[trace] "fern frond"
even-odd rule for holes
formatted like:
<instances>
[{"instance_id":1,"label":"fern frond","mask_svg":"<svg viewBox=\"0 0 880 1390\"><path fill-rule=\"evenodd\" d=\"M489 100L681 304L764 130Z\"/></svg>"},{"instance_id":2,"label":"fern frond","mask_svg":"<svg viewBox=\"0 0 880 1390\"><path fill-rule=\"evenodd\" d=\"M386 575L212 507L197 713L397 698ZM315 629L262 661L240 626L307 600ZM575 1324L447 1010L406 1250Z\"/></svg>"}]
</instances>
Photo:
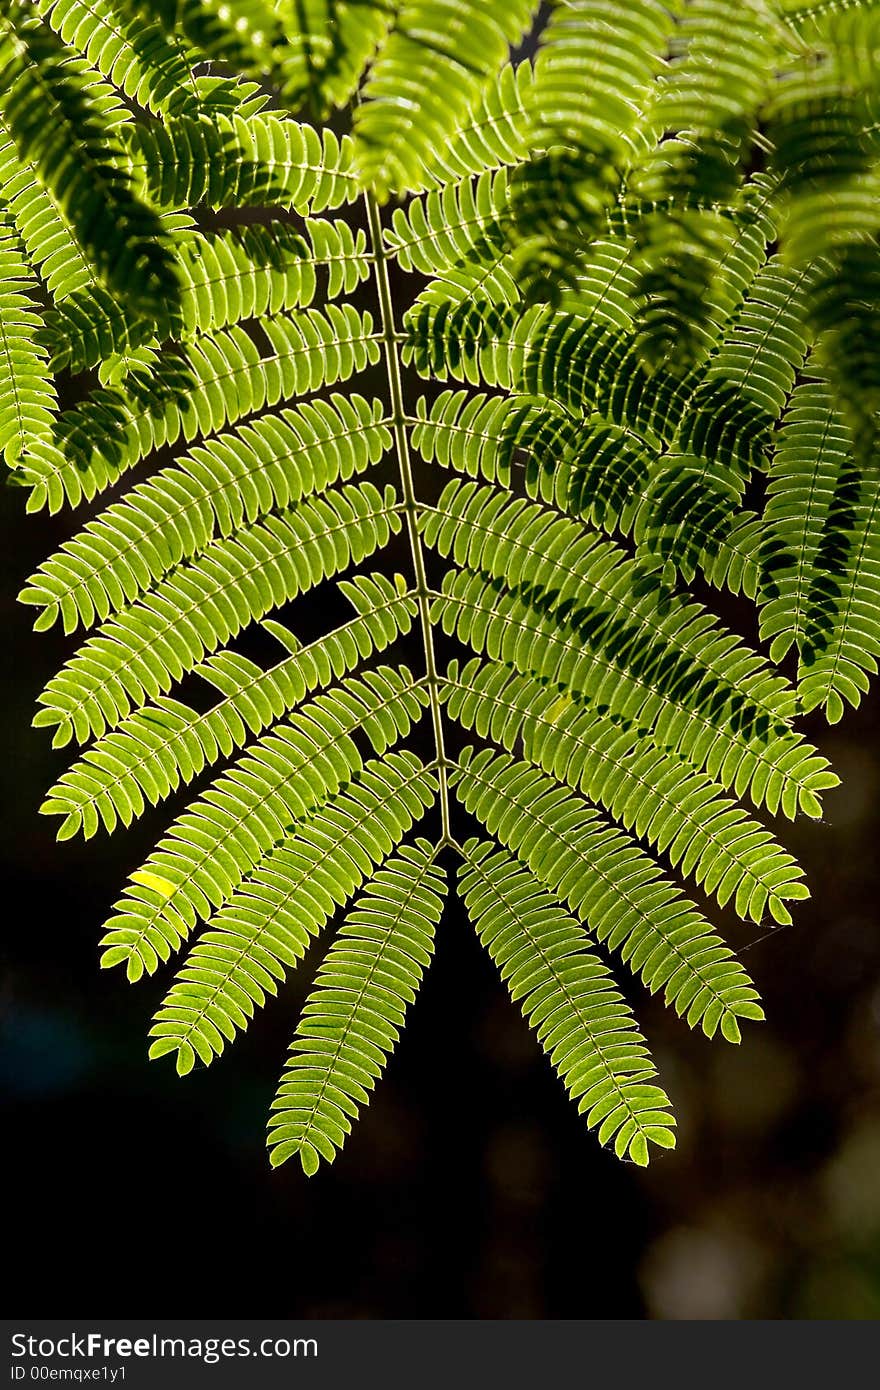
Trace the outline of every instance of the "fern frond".
<instances>
[{"instance_id":1,"label":"fern frond","mask_svg":"<svg viewBox=\"0 0 880 1390\"><path fill-rule=\"evenodd\" d=\"M306 104L313 120L325 120L334 107L344 107L358 88L364 72L385 36L395 8L390 0L352 0L283 0L276 6L284 36L284 46L276 53L280 68L282 97L293 110Z\"/></svg>"},{"instance_id":2,"label":"fern frond","mask_svg":"<svg viewBox=\"0 0 880 1390\"><path fill-rule=\"evenodd\" d=\"M856 520L851 504L859 498L860 480L854 470L850 438L827 383L813 382L796 389L782 422L770 471L761 550L761 637L769 643L772 660L781 661L793 645L802 653L806 647L819 648L834 614L834 598L847 561L847 552ZM816 598L823 589L826 597L816 613ZM840 511L849 502L850 515L844 519Z\"/></svg>"},{"instance_id":3,"label":"fern frond","mask_svg":"<svg viewBox=\"0 0 880 1390\"><path fill-rule=\"evenodd\" d=\"M486 89L464 119L438 147L425 153L421 169L411 185L413 192L461 180L466 177L515 165L526 159L530 153L531 113L530 95L533 82L533 70L530 63L523 62L515 66L507 65Z\"/></svg>"},{"instance_id":4,"label":"fern frond","mask_svg":"<svg viewBox=\"0 0 880 1390\"><path fill-rule=\"evenodd\" d=\"M197 1056L208 1066L276 988L316 935L392 851L396 849L437 798L437 780L412 752L389 753L381 762L369 762L352 783L268 855L225 906L209 920L157 1014L153 1029L152 1058L176 1052L178 1073L190 1071Z\"/></svg>"},{"instance_id":5,"label":"fern frond","mask_svg":"<svg viewBox=\"0 0 880 1390\"><path fill-rule=\"evenodd\" d=\"M436 850L422 839L400 847L396 857L386 862L347 917L326 956L305 1005L272 1108L268 1143L273 1167L297 1154L307 1176L316 1172L322 1157L331 1162L350 1130L350 1122L366 1104L399 1037L433 953L435 929L440 920L447 889L446 876L435 862Z\"/></svg>"},{"instance_id":6,"label":"fern frond","mask_svg":"<svg viewBox=\"0 0 880 1390\"><path fill-rule=\"evenodd\" d=\"M475 651L572 694L590 707L645 730L658 745L682 756L697 770L760 806L766 793L814 815L818 793L837 782L813 748L787 726L758 720L743 709L734 695L732 707L723 684L705 675L696 665L649 650L633 670L624 650L591 648L577 627L529 602L527 597L505 589L501 582L465 571L448 575L433 611L435 621ZM730 640L719 637L718 655L730 649ZM642 650L639 639L628 650Z\"/></svg>"},{"instance_id":7,"label":"fern frond","mask_svg":"<svg viewBox=\"0 0 880 1390\"><path fill-rule=\"evenodd\" d=\"M4 218L0 214L0 450L7 464L14 466L32 439L46 433L51 427L57 408L57 399L53 380L49 372L46 352L35 339L40 320L36 310L37 283L24 258L17 237Z\"/></svg>"},{"instance_id":8,"label":"fern frond","mask_svg":"<svg viewBox=\"0 0 880 1390\"><path fill-rule=\"evenodd\" d=\"M859 701L880 664L880 493L875 464L880 415L877 18L876 0L631 0L204 0L0 0L0 447L31 511L94 503L23 589L39 628L87 631L42 694L34 723L79 746L43 802L62 839L116 831L174 795L176 818L126 884L105 928L102 962L138 980L192 944L153 1022L151 1056L175 1055L179 1072L211 1063L251 1020L332 917L343 914L290 1050L268 1130L274 1163L297 1153L307 1174L334 1158L386 1064L430 957L445 890L440 857L459 854L466 910L558 1072L602 1142L639 1163L674 1139L645 1040L599 955L609 946L691 1025L738 1042L742 1020L763 1017L753 982L678 879L746 923L785 923L806 890L800 869L760 815L818 818L835 774L794 721L819 706L832 721ZM707 587L754 600L769 657L754 649L704 603ZM308 646L288 628L304 608Z\"/></svg>"},{"instance_id":9,"label":"fern frond","mask_svg":"<svg viewBox=\"0 0 880 1390\"><path fill-rule=\"evenodd\" d=\"M803 365L810 339L803 324L804 273L790 270L777 258L771 258L754 281L742 306L722 340L706 374L707 387L731 388L753 402L771 422L778 420L793 388L797 373Z\"/></svg>"},{"instance_id":10,"label":"fern frond","mask_svg":"<svg viewBox=\"0 0 880 1390\"><path fill-rule=\"evenodd\" d=\"M620 191L622 175L639 145L634 128L661 67L673 21L671 9L655 0L634 0L623 9L604 0L572 0L554 6L541 39L531 94L531 149L541 151L511 181L509 233L516 250L517 273L529 302L558 302L560 289L576 281L580 260Z\"/></svg>"},{"instance_id":11,"label":"fern frond","mask_svg":"<svg viewBox=\"0 0 880 1390\"><path fill-rule=\"evenodd\" d=\"M638 437L596 417L578 419L558 404L545 398L516 395L489 397L483 393L442 391L429 409L423 397L419 399L412 439L423 458L471 477L511 487L521 478L526 494L606 529L630 532L652 462L652 450Z\"/></svg>"},{"instance_id":12,"label":"fern frond","mask_svg":"<svg viewBox=\"0 0 880 1390\"><path fill-rule=\"evenodd\" d=\"M843 565L839 552L833 561L840 577L829 582L827 572L813 590L814 641L809 632L798 670L798 692L805 711L823 707L830 723L842 719L846 703L857 707L880 663L880 632L877 615L880 610L880 488L874 478L864 480L856 498L849 487L836 500L844 514L842 532L836 542L847 554ZM833 552L834 532L830 532L825 550L826 565Z\"/></svg>"},{"instance_id":13,"label":"fern frond","mask_svg":"<svg viewBox=\"0 0 880 1390\"><path fill-rule=\"evenodd\" d=\"M160 325L181 342L200 333L211 333L236 323L309 306L315 298L321 273L327 301L351 292L370 273L364 231L354 232L347 223L306 219L303 236L282 221L205 235L178 233L176 257L181 286L180 304L174 306L175 321ZM115 297L98 287L71 296L64 304L46 314L41 337L50 349L53 368L81 372L97 365L112 354L129 352L152 339L158 324L131 316Z\"/></svg>"},{"instance_id":14,"label":"fern frond","mask_svg":"<svg viewBox=\"0 0 880 1390\"><path fill-rule=\"evenodd\" d=\"M41 809L42 814L65 816L57 837L64 840L80 832L88 839L103 823L108 832L142 814L147 803L155 805L202 773L205 767L232 752L302 702L306 695L325 688L410 631L416 609L414 597L378 574L341 582L341 586L358 609L358 616L303 649L283 625L265 619L263 626L285 646L290 655L267 671L230 650L221 651L193 669L195 673L224 696L204 714L176 700L162 698L122 720L118 727L98 739L51 788Z\"/></svg>"},{"instance_id":15,"label":"fern frond","mask_svg":"<svg viewBox=\"0 0 880 1390\"><path fill-rule=\"evenodd\" d=\"M446 138L499 71L512 45L517 45L529 27L536 7L532 0L405 0L396 8L395 25L380 50L363 91L364 100L355 110L355 132L358 145L358 164L363 181L382 195L405 190L418 180L425 160Z\"/></svg>"},{"instance_id":16,"label":"fern frond","mask_svg":"<svg viewBox=\"0 0 880 1390\"><path fill-rule=\"evenodd\" d=\"M112 84L138 105L156 114L198 114L201 104L194 74L179 40L154 22L126 14L124 1L118 8L109 0L36 0L35 10L64 42L79 53Z\"/></svg>"},{"instance_id":17,"label":"fern frond","mask_svg":"<svg viewBox=\"0 0 880 1390\"><path fill-rule=\"evenodd\" d=\"M691 403L697 382L665 371L649 374L641 364L634 340L613 332L602 323L603 310L596 306L596 326L579 313L557 313L537 305L523 313L521 306L489 304L478 295L455 305L446 295L437 298L429 291L422 295L407 317L407 340L403 354L420 374L501 387L556 400L576 414L594 410L615 424L635 429L643 438L672 442ZM719 443L732 458L745 448L750 461L754 446L742 428L729 428Z\"/></svg>"},{"instance_id":18,"label":"fern frond","mask_svg":"<svg viewBox=\"0 0 880 1390\"><path fill-rule=\"evenodd\" d=\"M32 166L21 158L18 148L9 136L4 122L0 118L0 189L10 217L26 249L32 267L39 272L49 294L55 302L95 284L94 270L50 193L42 187Z\"/></svg>"},{"instance_id":19,"label":"fern frond","mask_svg":"<svg viewBox=\"0 0 880 1390\"><path fill-rule=\"evenodd\" d=\"M230 537L272 510L288 508L362 472L379 461L391 444L391 433L382 418L383 404L354 394L348 398L337 396L266 417L196 448L95 519L39 568L22 594L22 602L45 605L37 626L47 626L61 614L67 632L130 604L174 567L204 551L216 537Z\"/></svg>"},{"instance_id":20,"label":"fern frond","mask_svg":"<svg viewBox=\"0 0 880 1390\"><path fill-rule=\"evenodd\" d=\"M397 497L391 484L381 493L371 483L345 487L254 524L241 526L232 538L215 540L199 559L181 566L143 599L124 608L96 632L45 687L36 721L39 726L57 726L56 745L102 733L140 705L166 691L209 653L230 640L248 624L333 575L375 553L401 525Z\"/></svg>"},{"instance_id":21,"label":"fern frond","mask_svg":"<svg viewBox=\"0 0 880 1390\"><path fill-rule=\"evenodd\" d=\"M632 431L620 429L596 415L578 419L555 401L522 395L488 396L483 393L442 391L429 408L423 397L418 401L412 431L413 445L426 461L506 487L524 487L526 494L611 532L634 534L642 545L648 541L663 549L666 531L651 520L649 477L663 477L659 453ZM727 525L715 527L710 548L699 550L700 534L683 538L697 550L698 564L711 584L754 596L758 588L758 518L744 516L733 532Z\"/></svg>"},{"instance_id":22,"label":"fern frond","mask_svg":"<svg viewBox=\"0 0 880 1390\"><path fill-rule=\"evenodd\" d=\"M412 200L405 209L394 209L391 228L386 234L386 244L402 269L432 276L465 263L494 262L507 246L501 220L507 203L507 175L504 169L485 173L475 179L467 178Z\"/></svg>"},{"instance_id":23,"label":"fern frond","mask_svg":"<svg viewBox=\"0 0 880 1390\"><path fill-rule=\"evenodd\" d=\"M524 759L602 807L638 839L647 840L684 876L690 876L723 906L732 900L740 917L760 922L768 900L781 897L803 877L798 866L765 828L754 821L708 778L694 773L685 761L647 744L643 732L576 704L569 694L494 664L484 664L477 659L460 669L455 662L446 673L443 689L451 717L511 752L521 743ZM785 809L793 819L798 805L791 797ZM779 797L782 778L777 778L772 797ZM822 813L817 801L812 808L816 816Z\"/></svg>"},{"instance_id":24,"label":"fern frond","mask_svg":"<svg viewBox=\"0 0 880 1390\"><path fill-rule=\"evenodd\" d=\"M615 950L653 993L663 988L666 1002L692 1027L700 1026L709 1037L719 1028L729 1041L740 1041L739 1018L756 1019L763 1017L753 985L735 956L681 891L666 879L657 865L625 833L612 828L581 799L526 765L487 749L475 755L469 748L460 758L461 778L456 784L456 794L494 837L525 862L545 888L566 902L596 938ZM778 902L782 921L787 920L787 910Z\"/></svg>"},{"instance_id":25,"label":"fern frond","mask_svg":"<svg viewBox=\"0 0 880 1390\"><path fill-rule=\"evenodd\" d=\"M674 1147L674 1120L666 1093L652 1082L657 1072L643 1039L606 966L591 952L588 934L525 867L491 844L472 839L464 846L459 888L478 934L538 1038L568 1092L603 1144L614 1142L615 1153L644 1166L648 1163L650 1142L666 1149Z\"/></svg>"},{"instance_id":26,"label":"fern frond","mask_svg":"<svg viewBox=\"0 0 880 1390\"><path fill-rule=\"evenodd\" d=\"M156 207L169 210L204 204L212 208L272 203L303 214L329 211L353 200L360 192L353 169L353 146L349 136L338 138L327 128L320 135L310 126L269 114L235 115L216 114L210 122L182 116L168 119L163 125L138 123L126 129L127 155L124 167L140 182Z\"/></svg>"},{"instance_id":27,"label":"fern frond","mask_svg":"<svg viewBox=\"0 0 880 1390\"><path fill-rule=\"evenodd\" d=\"M872 104L876 94L876 71L866 88L859 83L857 70L837 53L830 33L826 33L816 54L807 52L787 74L787 80L777 84L767 113L768 135L772 145L772 163L781 181L784 245L793 263L802 265L826 252L864 227L869 233L876 230L876 214L872 218L869 200L857 198L859 185L872 184L876 157Z\"/></svg>"},{"instance_id":28,"label":"fern frond","mask_svg":"<svg viewBox=\"0 0 880 1390\"><path fill-rule=\"evenodd\" d=\"M365 762L353 737L360 729L380 755L407 734L428 703L427 691L406 669L379 667L360 679L350 678L336 689L316 697L290 719L259 739L176 821L142 868L131 875L131 882L105 927L103 964L109 966L125 960L130 978L155 971L196 925L229 900L247 875L310 814L364 770Z\"/></svg>"},{"instance_id":29,"label":"fern frond","mask_svg":"<svg viewBox=\"0 0 880 1390\"><path fill-rule=\"evenodd\" d=\"M152 451L175 441L218 433L220 429L262 409L346 379L378 360L380 350L370 313L359 314L352 306L331 304L326 309L264 319L260 327L272 350L262 354L253 337L240 327L197 337L176 352L165 354L148 367L135 367L117 387L96 390L84 403L59 416L53 448L30 454L21 472L31 490L30 510L48 505L52 512L105 489Z\"/></svg>"},{"instance_id":30,"label":"fern frond","mask_svg":"<svg viewBox=\"0 0 880 1390\"><path fill-rule=\"evenodd\" d=\"M725 533L719 535L710 551L701 556L700 563L707 582L715 588L726 588L734 595L742 595L752 600L757 596L760 579L760 559L761 525L760 518L752 511L744 508Z\"/></svg>"},{"instance_id":31,"label":"fern frond","mask_svg":"<svg viewBox=\"0 0 880 1390\"><path fill-rule=\"evenodd\" d=\"M794 713L794 693L785 681L698 606L643 584L638 569L622 550L574 522L533 503L469 482L451 481L422 523L425 542L458 564L500 580L511 591L523 590L562 622L575 625L583 643L600 650L610 646L618 660L627 652L633 673L641 668L636 647L647 665L655 665L654 682L659 686L699 689L702 674L709 683L700 696L722 724L721 708L728 708L731 725L742 727L780 724ZM661 673L665 662L674 668L676 652L692 670L689 682L680 667L669 682ZM732 694L735 685L737 694L729 706L725 692Z\"/></svg>"},{"instance_id":32,"label":"fern frond","mask_svg":"<svg viewBox=\"0 0 880 1390\"><path fill-rule=\"evenodd\" d=\"M124 171L119 127L124 114L112 89L95 81L93 70L61 43L50 29L34 18L17 19L14 25L6 17L0 21L0 101L6 123L24 159L32 161L42 181L53 193L106 284L135 308L149 315L177 297L178 287L173 258L155 211L135 195Z\"/></svg>"},{"instance_id":33,"label":"fern frond","mask_svg":"<svg viewBox=\"0 0 880 1390\"><path fill-rule=\"evenodd\" d=\"M739 376L727 390L727 417L717 438L707 433L697 394L703 377L694 374L684 382L674 375L643 372L630 338L637 282L633 261L635 245L631 237L616 241L594 241L576 290L563 297L565 312L554 315L538 309L523 313L512 295L490 293L490 281L474 276L463 298L436 284L420 296L407 318L409 338L403 352L423 375L440 374L463 380L517 389L563 401L574 415L591 408L618 424L635 429L644 441L673 443L681 428L697 448L716 453L742 473L755 461L757 441L763 449L769 421L738 392ZM719 323L729 316L754 276L770 227L764 213L744 220L742 237L735 241L723 278L724 294L719 296ZM764 190L757 189L754 198L767 200Z\"/></svg>"},{"instance_id":34,"label":"fern frond","mask_svg":"<svg viewBox=\"0 0 880 1390\"><path fill-rule=\"evenodd\" d=\"M649 374L642 365L633 338L611 330L610 317L628 318L625 307L616 305L599 280L584 313L557 313L538 307L525 312L514 304L491 306L477 298L456 304L430 291L422 295L408 316L405 355L422 375L437 375L550 397L577 414L596 410L606 421L635 431L642 439L706 461L697 474L710 481L714 465L723 481L740 493L752 469L765 461L773 420L780 414L807 346L798 312L802 277L788 276L772 263L766 275L760 275L705 371L683 377L662 368ZM622 261L612 258L606 269L612 284ZM778 326L779 343L771 335Z\"/></svg>"}]
</instances>

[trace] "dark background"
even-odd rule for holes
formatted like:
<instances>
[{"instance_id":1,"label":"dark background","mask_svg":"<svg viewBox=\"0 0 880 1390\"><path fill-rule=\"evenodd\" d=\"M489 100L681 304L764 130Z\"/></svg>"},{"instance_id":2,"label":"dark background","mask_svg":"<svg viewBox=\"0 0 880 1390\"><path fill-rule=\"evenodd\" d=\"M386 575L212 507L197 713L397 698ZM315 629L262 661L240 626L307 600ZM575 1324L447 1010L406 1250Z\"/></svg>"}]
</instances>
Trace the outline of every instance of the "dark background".
<instances>
[{"instance_id":1,"label":"dark background","mask_svg":"<svg viewBox=\"0 0 880 1390\"><path fill-rule=\"evenodd\" d=\"M644 1173L605 1154L585 1130L456 905L444 917L436 955L398 1054L338 1161L309 1182L292 1163L272 1173L262 1144L266 1113L315 956L306 959L285 993L215 1067L179 1081L167 1062L146 1063L146 1030L171 974L133 986L97 967L99 930L127 872L145 858L166 820L160 815L110 839L55 844L53 823L36 815L42 793L68 762L29 724L37 692L71 649L62 637L31 634L29 613L12 598L38 561L73 528L71 518L24 518L21 494L6 488L2 496L4 675L2 733L4 903L2 1021L7 1153L12 1164L3 1240L17 1278L13 1311L34 1315L553 1318L880 1318L880 933L878 929L878 729L870 701L838 730L812 730L845 781L827 800L827 823L783 826L783 837L807 866L814 896L792 926L758 942L758 930L735 929L768 1007L769 1023L749 1028L742 1047L706 1042L628 982L680 1118L679 1149Z\"/></svg>"}]
</instances>

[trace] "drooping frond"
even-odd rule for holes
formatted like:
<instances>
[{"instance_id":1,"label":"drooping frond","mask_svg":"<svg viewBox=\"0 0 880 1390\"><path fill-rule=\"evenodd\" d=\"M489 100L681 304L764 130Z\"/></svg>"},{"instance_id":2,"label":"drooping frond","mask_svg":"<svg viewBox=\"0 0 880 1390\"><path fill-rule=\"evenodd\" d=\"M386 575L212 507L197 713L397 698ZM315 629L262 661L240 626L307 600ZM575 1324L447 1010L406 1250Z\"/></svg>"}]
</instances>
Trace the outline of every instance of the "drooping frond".
<instances>
[{"instance_id":1,"label":"drooping frond","mask_svg":"<svg viewBox=\"0 0 880 1390\"><path fill-rule=\"evenodd\" d=\"M293 110L305 105L314 120L323 120L335 108L344 107L357 89L366 68L386 33L396 7L391 0L318 0L281 0L277 7L284 38L279 56L282 95Z\"/></svg>"},{"instance_id":2,"label":"drooping frond","mask_svg":"<svg viewBox=\"0 0 880 1390\"><path fill-rule=\"evenodd\" d=\"M41 179L56 197L102 277L122 299L148 314L175 299L178 289L172 256L155 211L135 195L123 166L119 125L126 118L112 89L95 81L92 70L38 20L16 17L14 24L4 17L0 22L0 105L8 128L25 160L32 161Z\"/></svg>"},{"instance_id":3,"label":"drooping frond","mask_svg":"<svg viewBox=\"0 0 880 1390\"><path fill-rule=\"evenodd\" d=\"M474 756L465 749L456 791L465 804L508 849L522 859L545 887L566 902L596 938L614 948L652 991L664 989L666 1001L693 1027L700 1026L709 1037L719 1028L730 1040L739 1041L739 1018L761 1018L756 992L738 960L694 907L629 836L612 829L588 804L529 767L488 749Z\"/></svg>"},{"instance_id":4,"label":"drooping frond","mask_svg":"<svg viewBox=\"0 0 880 1390\"><path fill-rule=\"evenodd\" d=\"M262 737L177 820L143 867L131 876L131 883L106 926L104 965L125 961L131 978L154 972L195 926L228 900L245 878L296 825L363 771L366 764L352 736L361 729L380 755L406 735L427 703L424 687L415 684L409 671L380 667L313 700L291 719Z\"/></svg>"},{"instance_id":5,"label":"drooping frond","mask_svg":"<svg viewBox=\"0 0 880 1390\"><path fill-rule=\"evenodd\" d=\"M159 209L171 210L203 203L212 208L273 204L305 214L329 211L355 199L359 190L352 167L353 145L348 135L339 140L328 128L319 135L313 127L271 114L217 114L210 122L186 116L170 118L162 125L138 123L126 128L127 158L125 165Z\"/></svg>"},{"instance_id":6,"label":"drooping frond","mask_svg":"<svg viewBox=\"0 0 880 1390\"><path fill-rule=\"evenodd\" d=\"M736 199L742 164L747 158L770 75L769 60L776 42L776 21L763 0L694 0L685 6L673 48L673 57L656 88L645 119L661 143L647 156L648 170L636 170L631 183L662 203L664 209L643 219L638 229L641 308L639 346L649 364L667 363L684 371L705 351L706 329L711 344L714 292L718 266L730 249L736 230L727 212Z\"/></svg>"},{"instance_id":7,"label":"drooping frond","mask_svg":"<svg viewBox=\"0 0 880 1390\"><path fill-rule=\"evenodd\" d=\"M66 500L73 504L109 487L153 450L186 439L213 434L247 416L291 398L346 379L378 359L379 348L370 313L358 313L353 306L329 304L326 309L263 319L260 329L271 350L261 352L255 338L239 327L199 337L145 366L135 365L117 386L98 388L84 403L61 414L54 430L53 447L33 452L22 466L22 477L32 489L30 510L46 506L56 512Z\"/></svg>"},{"instance_id":8,"label":"drooping frond","mask_svg":"<svg viewBox=\"0 0 880 1390\"><path fill-rule=\"evenodd\" d=\"M347 790L332 799L266 856L222 909L213 916L190 953L154 1022L151 1052L154 1057L176 1052L178 1072L187 1072L197 1056L207 1066L265 1000L315 936L392 851L396 849L437 797L437 781L412 752L388 753L381 763L369 762Z\"/></svg>"},{"instance_id":9,"label":"drooping frond","mask_svg":"<svg viewBox=\"0 0 880 1390\"><path fill-rule=\"evenodd\" d=\"M421 168L498 73L512 44L517 44L529 27L537 6L530 0L404 0L396 9L394 25L372 68L354 117L361 176L380 192L403 191L419 180Z\"/></svg>"},{"instance_id":10,"label":"drooping frond","mask_svg":"<svg viewBox=\"0 0 880 1390\"><path fill-rule=\"evenodd\" d=\"M266 619L263 626L288 649L288 655L268 671L230 650L223 650L196 666L193 671L223 696L205 714L164 696L123 719L118 726L95 741L51 789L40 811L65 817L57 836L62 840L78 833L90 838L103 822L108 832L142 814L147 804L155 805L201 773L300 704L307 694L323 689L410 631L416 607L413 595L379 575L340 582L358 610L358 616L303 649L284 626Z\"/></svg>"},{"instance_id":11,"label":"drooping frond","mask_svg":"<svg viewBox=\"0 0 880 1390\"><path fill-rule=\"evenodd\" d=\"M312 304L320 285L327 301L352 292L370 272L363 230L356 234L347 223L308 218L302 235L283 222L228 229L211 235L178 233L177 268L181 285L180 302L156 323L130 315L119 301L98 286L72 296L44 318L42 338L51 351L53 368L80 372L96 366L115 353L129 353L152 339L158 327L181 340L246 321Z\"/></svg>"},{"instance_id":12,"label":"drooping frond","mask_svg":"<svg viewBox=\"0 0 880 1390\"><path fill-rule=\"evenodd\" d=\"M537 152L512 179L509 230L516 252L517 273L530 302L557 302L560 288L576 282L580 261L618 194L625 171L640 143L634 129L662 64L673 21L672 9L654 0L635 0L624 8L604 0L567 0L554 6L542 37L531 94L531 150Z\"/></svg>"},{"instance_id":13,"label":"drooping frond","mask_svg":"<svg viewBox=\"0 0 880 1390\"><path fill-rule=\"evenodd\" d=\"M550 21L542 33L536 66L533 99L534 118L543 131L577 148L589 144L598 151L603 148L620 157L632 150L637 120L662 65L669 38L673 30L675 5L665 6L653 0L637 0L621 15L606 0L564 0L554 3Z\"/></svg>"},{"instance_id":14,"label":"drooping frond","mask_svg":"<svg viewBox=\"0 0 880 1390\"><path fill-rule=\"evenodd\" d=\"M362 1107L366 1105L394 1047L433 954L435 933L446 894L446 877L435 861L436 849L420 839L413 845L401 845L397 857L387 861L346 919L325 958L304 1008L272 1109L269 1138L271 1162L276 1166L296 1154L308 1176L316 1172L322 1157L332 1162Z\"/></svg>"},{"instance_id":15,"label":"drooping frond","mask_svg":"<svg viewBox=\"0 0 880 1390\"><path fill-rule=\"evenodd\" d=\"M348 398L338 396L260 419L236 432L215 437L131 492L85 528L35 573L22 600L46 605L38 623L44 627L61 615L67 632L100 619L136 600L140 594L185 560L204 552L217 537L231 537L272 510L288 508L376 465L391 443L390 430L381 418L383 406L354 394Z\"/></svg>"},{"instance_id":16,"label":"drooping frond","mask_svg":"<svg viewBox=\"0 0 880 1390\"><path fill-rule=\"evenodd\" d=\"M664 368L649 372L642 365L627 304L627 279L618 275L623 261L609 256L596 283L589 282L589 297L571 296L573 312L554 313L540 307L525 311L514 302L488 306L480 293L456 303L432 287L418 299L409 317L406 353L421 374L516 390L538 398L547 397L565 407L575 422L593 416L630 434L626 468L634 490L630 508L617 512L623 531L631 529L646 553L674 566L688 579L724 539L731 508L740 504L753 470L764 467L772 444L772 431L805 356L807 345L800 314L803 275L787 272L772 261L758 274L705 366L683 376ZM629 473L629 457L639 457L639 466Z\"/></svg>"},{"instance_id":17,"label":"drooping frond","mask_svg":"<svg viewBox=\"0 0 880 1390\"><path fill-rule=\"evenodd\" d=\"M156 585L147 598L125 606L87 641L40 695L39 725L57 726L56 744L101 734L147 700L167 692L181 676L255 620L331 576L374 554L401 525L396 493L389 484L381 493L372 483L344 487L253 524L243 524L231 537L214 540L199 559L180 565L173 574Z\"/></svg>"},{"instance_id":18,"label":"drooping frond","mask_svg":"<svg viewBox=\"0 0 880 1390\"><path fill-rule=\"evenodd\" d=\"M771 259L757 276L707 364L681 420L670 459L655 474L641 527L644 539L652 552L671 562L690 580L704 555L724 537L731 514L739 509L753 471L765 468L775 428L805 357L808 344L800 314L803 274L789 272Z\"/></svg>"},{"instance_id":19,"label":"drooping frond","mask_svg":"<svg viewBox=\"0 0 880 1390\"><path fill-rule=\"evenodd\" d=\"M673 1119L665 1092L653 1083L657 1071L630 1011L602 961L591 950L588 934L525 867L491 844L472 839L464 846L460 888L468 911L483 942L568 1091L604 1145L613 1141L617 1157L628 1157L644 1167L649 1160L649 1142L664 1148L674 1147Z\"/></svg>"},{"instance_id":20,"label":"drooping frond","mask_svg":"<svg viewBox=\"0 0 880 1390\"><path fill-rule=\"evenodd\" d=\"M52 424L56 406L56 393L48 368L46 351L34 340L39 324L35 301L36 281L21 252L16 235L4 220L0 220L0 451L8 464L15 464L32 439L48 431Z\"/></svg>"},{"instance_id":21,"label":"drooping frond","mask_svg":"<svg viewBox=\"0 0 880 1390\"><path fill-rule=\"evenodd\" d=\"M880 357L876 351L877 317L878 160L876 105L878 88L877 23L872 6L814 8L801 29L802 44L785 82L777 84L767 112L768 137L772 143L772 159L780 181L781 238L783 253L793 265L811 270L804 305L811 327L822 335L821 350L848 412L858 454L873 463L876 444L875 416L880 404Z\"/></svg>"}]
</instances>

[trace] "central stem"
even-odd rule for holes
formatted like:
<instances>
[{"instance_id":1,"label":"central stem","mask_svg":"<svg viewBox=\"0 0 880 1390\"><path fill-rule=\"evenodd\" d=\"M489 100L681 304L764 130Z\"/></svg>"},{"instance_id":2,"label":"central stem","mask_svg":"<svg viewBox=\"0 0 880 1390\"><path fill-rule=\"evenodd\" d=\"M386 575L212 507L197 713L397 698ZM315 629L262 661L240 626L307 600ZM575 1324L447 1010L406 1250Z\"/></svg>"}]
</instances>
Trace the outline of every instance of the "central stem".
<instances>
[{"instance_id":1,"label":"central stem","mask_svg":"<svg viewBox=\"0 0 880 1390\"><path fill-rule=\"evenodd\" d=\"M442 712L439 696L439 683L430 616L431 597L428 585L422 544L418 526L418 507L413 480L396 333L387 259L384 249L381 218L375 198L368 190L364 195L373 254L381 320L381 329L391 406L392 427L411 554L422 635L440 793L443 843L451 843L448 784Z\"/></svg>"}]
</instances>

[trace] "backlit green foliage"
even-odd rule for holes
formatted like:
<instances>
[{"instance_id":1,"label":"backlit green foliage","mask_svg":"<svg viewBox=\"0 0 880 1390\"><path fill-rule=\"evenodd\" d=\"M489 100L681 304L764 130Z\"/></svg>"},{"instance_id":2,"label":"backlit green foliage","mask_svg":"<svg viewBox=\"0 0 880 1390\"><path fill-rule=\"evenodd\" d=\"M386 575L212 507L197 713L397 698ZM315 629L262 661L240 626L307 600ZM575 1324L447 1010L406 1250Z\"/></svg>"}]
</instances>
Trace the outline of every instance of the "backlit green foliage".
<instances>
[{"instance_id":1,"label":"backlit green foliage","mask_svg":"<svg viewBox=\"0 0 880 1390\"><path fill-rule=\"evenodd\" d=\"M399 0L5 0L0 9L0 446L30 511L78 509L71 536L29 579L21 598L80 644L42 693L35 723L77 750L44 802L63 838L114 831L194 783L193 795L119 896L104 930L102 962L136 980L183 956L152 1026L151 1056L173 1055L180 1073L215 1062L320 935L337 925L295 1030L268 1129L273 1164L296 1154L309 1175L338 1152L392 1053L433 953L450 884L558 1075L600 1141L639 1164L674 1142L674 1117L630 1004L646 986L691 1026L734 1043L762 1012L756 988L709 914L726 906L745 924L785 924L808 888L766 817L818 817L835 774L797 726L802 713L859 704L880 657L878 127L880 8L866 0L798 5L782 0L556 0ZM760 645L748 644L705 606L706 585L756 604Z\"/></svg>"}]
</instances>

